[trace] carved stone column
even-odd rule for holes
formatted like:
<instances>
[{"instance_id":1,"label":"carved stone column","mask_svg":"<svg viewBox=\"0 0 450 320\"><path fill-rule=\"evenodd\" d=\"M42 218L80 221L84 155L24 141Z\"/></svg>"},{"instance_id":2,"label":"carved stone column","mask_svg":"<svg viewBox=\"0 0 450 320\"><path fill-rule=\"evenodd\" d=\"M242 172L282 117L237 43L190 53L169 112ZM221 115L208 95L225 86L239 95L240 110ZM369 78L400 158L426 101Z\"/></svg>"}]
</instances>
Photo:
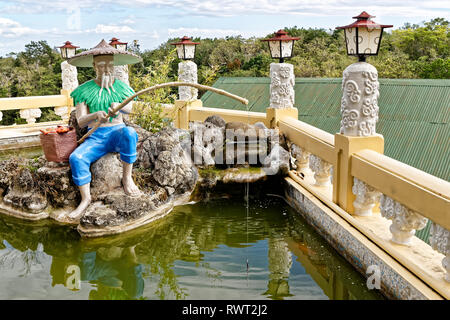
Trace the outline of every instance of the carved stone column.
<instances>
[{"instance_id":1,"label":"carved stone column","mask_svg":"<svg viewBox=\"0 0 450 320\"><path fill-rule=\"evenodd\" d=\"M291 147L291 154L294 159L295 159L296 171L305 175L309 170L309 158L311 154L302 148L296 145L297 144L292 144Z\"/></svg>"},{"instance_id":2,"label":"carved stone column","mask_svg":"<svg viewBox=\"0 0 450 320\"><path fill-rule=\"evenodd\" d=\"M295 78L293 69L293 65L286 63L270 63L270 76L271 80L270 89L270 108L280 109L285 108L294 108L295 92L294 93Z\"/></svg>"},{"instance_id":3,"label":"carved stone column","mask_svg":"<svg viewBox=\"0 0 450 320\"><path fill-rule=\"evenodd\" d=\"M380 201L380 211L382 216L393 221L390 227L390 230L392 234L392 241L395 243L405 245L409 245L416 231L424 228L427 223L427 219L423 217L416 212L409 209L398 202L383 194Z\"/></svg>"},{"instance_id":4,"label":"carved stone column","mask_svg":"<svg viewBox=\"0 0 450 320\"><path fill-rule=\"evenodd\" d=\"M355 207L354 215L363 216L371 216L373 208L379 200L381 193L372 187L368 185L362 181L354 177L354 183L352 189L353 194L357 197L353 203L354 209Z\"/></svg>"},{"instance_id":5,"label":"carved stone column","mask_svg":"<svg viewBox=\"0 0 450 320\"><path fill-rule=\"evenodd\" d=\"M343 80L342 84L343 94L341 101L341 113L342 117L341 124L340 133L349 136L370 136L376 134L375 126L378 119L378 112L379 108L377 102L379 94L379 89L378 74L376 68L369 64L364 62L359 62L351 65L346 68L343 73Z\"/></svg>"},{"instance_id":6,"label":"carved stone column","mask_svg":"<svg viewBox=\"0 0 450 320\"><path fill-rule=\"evenodd\" d=\"M20 110L20 117L26 120L28 124L34 124L39 117L41 116L41 110L38 108L34 108L36 109L26 109Z\"/></svg>"},{"instance_id":7,"label":"carved stone column","mask_svg":"<svg viewBox=\"0 0 450 320\"><path fill-rule=\"evenodd\" d=\"M432 223L430 233L430 244L433 249L445 255L445 257L442 261L442 266L446 271L445 280L450 282L450 231L435 223Z\"/></svg>"},{"instance_id":8,"label":"carved stone column","mask_svg":"<svg viewBox=\"0 0 450 320\"><path fill-rule=\"evenodd\" d=\"M118 79L129 85L129 80L128 65L123 65L119 66L114 66L114 78L117 79Z\"/></svg>"},{"instance_id":9,"label":"carved stone column","mask_svg":"<svg viewBox=\"0 0 450 320\"><path fill-rule=\"evenodd\" d=\"M62 89L70 91L72 91L79 86L77 76L77 69L76 67L71 65L66 61L65 61L61 63L62 77Z\"/></svg>"},{"instance_id":10,"label":"carved stone column","mask_svg":"<svg viewBox=\"0 0 450 320\"><path fill-rule=\"evenodd\" d=\"M62 75L61 73L62 81L62 89L70 92L77 88L79 84L77 77L77 67L70 65L67 61L61 62ZM63 106L54 108L55 114L59 115L63 120L68 122L70 115L70 106Z\"/></svg>"},{"instance_id":11,"label":"carved stone column","mask_svg":"<svg viewBox=\"0 0 450 320\"><path fill-rule=\"evenodd\" d=\"M197 83L197 66L194 62L190 61L183 61L178 64L178 80L181 82ZM198 89L192 87L182 86L179 89L179 100L185 101L198 100Z\"/></svg>"},{"instance_id":12,"label":"carved stone column","mask_svg":"<svg viewBox=\"0 0 450 320\"><path fill-rule=\"evenodd\" d=\"M332 165L318 157L318 156L311 154L309 158L309 163L310 169L314 172L315 184L317 186L324 187L331 186L330 175L331 177L331 169Z\"/></svg>"}]
</instances>

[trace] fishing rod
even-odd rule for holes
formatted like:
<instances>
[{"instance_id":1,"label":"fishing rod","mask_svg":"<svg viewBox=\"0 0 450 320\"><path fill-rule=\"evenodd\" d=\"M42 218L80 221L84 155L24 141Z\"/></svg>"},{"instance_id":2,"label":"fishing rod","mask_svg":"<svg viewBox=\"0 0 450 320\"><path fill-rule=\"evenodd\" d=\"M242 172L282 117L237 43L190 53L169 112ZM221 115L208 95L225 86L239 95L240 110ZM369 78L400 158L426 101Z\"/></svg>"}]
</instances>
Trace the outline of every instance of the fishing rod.
<instances>
[{"instance_id":1,"label":"fishing rod","mask_svg":"<svg viewBox=\"0 0 450 320\"><path fill-rule=\"evenodd\" d=\"M183 82L170 82L152 86L142 90L129 97L122 102L114 108L113 107L112 113L116 113L119 111L135 98L143 94L159 89L167 87L172 87L187 86L194 87L200 90L205 90L214 92L228 97L236 100L240 102L245 105L248 105L248 100L220 89L215 88L208 86L195 83ZM101 124L98 120L91 129L77 142L80 144L94 132L96 131Z\"/></svg>"}]
</instances>

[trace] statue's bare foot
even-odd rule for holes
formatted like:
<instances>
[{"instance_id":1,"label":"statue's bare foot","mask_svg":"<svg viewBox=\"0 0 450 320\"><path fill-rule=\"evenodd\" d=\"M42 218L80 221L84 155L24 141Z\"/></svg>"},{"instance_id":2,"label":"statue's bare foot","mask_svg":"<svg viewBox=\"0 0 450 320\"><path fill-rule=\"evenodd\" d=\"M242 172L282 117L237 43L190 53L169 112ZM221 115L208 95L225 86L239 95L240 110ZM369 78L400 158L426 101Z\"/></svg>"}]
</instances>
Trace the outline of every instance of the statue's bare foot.
<instances>
[{"instance_id":1,"label":"statue's bare foot","mask_svg":"<svg viewBox=\"0 0 450 320\"><path fill-rule=\"evenodd\" d=\"M91 199L89 196L88 198L82 199L82 200L77 208L68 215L69 218L72 219L78 219L83 213L89 205L91 201Z\"/></svg>"},{"instance_id":2,"label":"statue's bare foot","mask_svg":"<svg viewBox=\"0 0 450 320\"><path fill-rule=\"evenodd\" d=\"M129 195L130 196L138 196L142 194L142 193L136 185L131 177L123 177L122 181L125 194Z\"/></svg>"}]
</instances>

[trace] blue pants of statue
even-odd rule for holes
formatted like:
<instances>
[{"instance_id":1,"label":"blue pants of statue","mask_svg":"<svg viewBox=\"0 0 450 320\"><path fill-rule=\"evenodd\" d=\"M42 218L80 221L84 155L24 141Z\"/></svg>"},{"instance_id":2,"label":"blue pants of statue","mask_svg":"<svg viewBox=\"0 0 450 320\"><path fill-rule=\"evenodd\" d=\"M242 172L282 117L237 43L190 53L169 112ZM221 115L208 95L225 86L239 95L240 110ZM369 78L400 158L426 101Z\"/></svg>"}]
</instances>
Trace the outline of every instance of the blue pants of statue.
<instances>
[{"instance_id":1,"label":"blue pants of statue","mask_svg":"<svg viewBox=\"0 0 450 320\"><path fill-rule=\"evenodd\" d=\"M106 154L112 152L119 152L121 160L130 164L135 162L137 154L136 149L138 138L137 134L133 128L125 126L125 123L108 127L100 127L77 148L72 153L69 158L70 168L71 166L73 180L76 185L79 186L90 183L91 179L90 165L97 160Z\"/></svg>"}]
</instances>

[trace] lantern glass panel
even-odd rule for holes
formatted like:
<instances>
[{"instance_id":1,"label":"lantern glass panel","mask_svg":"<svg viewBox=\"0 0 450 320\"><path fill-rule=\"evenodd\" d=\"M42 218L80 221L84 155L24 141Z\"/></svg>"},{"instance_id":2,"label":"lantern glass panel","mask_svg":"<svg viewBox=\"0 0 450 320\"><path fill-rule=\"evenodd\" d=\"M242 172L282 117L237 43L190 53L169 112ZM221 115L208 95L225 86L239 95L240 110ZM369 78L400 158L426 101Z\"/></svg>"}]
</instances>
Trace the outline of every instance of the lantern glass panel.
<instances>
[{"instance_id":1,"label":"lantern glass panel","mask_svg":"<svg viewBox=\"0 0 450 320\"><path fill-rule=\"evenodd\" d=\"M280 47L280 41L268 41L269 43L269 47L272 59L273 58L281 58Z\"/></svg>"},{"instance_id":2,"label":"lantern glass panel","mask_svg":"<svg viewBox=\"0 0 450 320\"><path fill-rule=\"evenodd\" d=\"M347 50L347 54L350 55L355 55L357 54L356 45L356 28L348 28L343 30L345 30L345 35Z\"/></svg>"},{"instance_id":3,"label":"lantern glass panel","mask_svg":"<svg viewBox=\"0 0 450 320\"><path fill-rule=\"evenodd\" d=\"M74 48L66 48L66 58L72 58L75 54L76 49Z\"/></svg>"},{"instance_id":4,"label":"lantern glass panel","mask_svg":"<svg viewBox=\"0 0 450 320\"><path fill-rule=\"evenodd\" d=\"M67 57L67 55L66 48L60 48L61 53L61 57L64 59L68 58Z\"/></svg>"},{"instance_id":5,"label":"lantern glass panel","mask_svg":"<svg viewBox=\"0 0 450 320\"><path fill-rule=\"evenodd\" d=\"M292 55L293 45L294 41L293 40L289 40L287 41L281 41L282 54L282 58L290 58Z\"/></svg>"},{"instance_id":6,"label":"lantern glass panel","mask_svg":"<svg viewBox=\"0 0 450 320\"><path fill-rule=\"evenodd\" d=\"M194 59L195 53L195 45L193 44L186 44L185 46L184 44L185 50L185 59Z\"/></svg>"},{"instance_id":7,"label":"lantern glass panel","mask_svg":"<svg viewBox=\"0 0 450 320\"><path fill-rule=\"evenodd\" d=\"M359 41L358 46L358 54L367 54L372 55L377 54L382 28L378 27L374 28L361 27L358 31L358 37Z\"/></svg>"},{"instance_id":8,"label":"lantern glass panel","mask_svg":"<svg viewBox=\"0 0 450 320\"><path fill-rule=\"evenodd\" d=\"M177 54L178 58L180 59L184 59L184 46L181 44L177 45L176 44Z\"/></svg>"},{"instance_id":9,"label":"lantern glass panel","mask_svg":"<svg viewBox=\"0 0 450 320\"><path fill-rule=\"evenodd\" d=\"M116 47L117 49L125 51L127 50L127 45L125 44L117 44Z\"/></svg>"}]
</instances>

